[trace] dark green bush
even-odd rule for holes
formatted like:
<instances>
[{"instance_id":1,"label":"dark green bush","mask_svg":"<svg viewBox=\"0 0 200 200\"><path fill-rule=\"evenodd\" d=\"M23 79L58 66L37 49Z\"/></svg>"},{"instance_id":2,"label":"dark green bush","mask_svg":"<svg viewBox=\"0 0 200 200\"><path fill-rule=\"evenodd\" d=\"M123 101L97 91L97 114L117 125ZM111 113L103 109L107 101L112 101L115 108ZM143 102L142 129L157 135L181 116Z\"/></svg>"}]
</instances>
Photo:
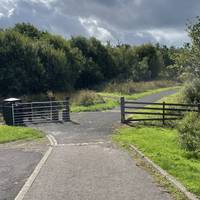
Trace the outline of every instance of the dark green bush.
<instances>
[{"instance_id":1,"label":"dark green bush","mask_svg":"<svg viewBox=\"0 0 200 200\"><path fill-rule=\"evenodd\" d=\"M200 152L200 118L198 113L191 112L191 113L186 114L184 118L182 119L178 125L178 128L180 140L181 146L185 149L191 152L199 154Z\"/></svg>"}]
</instances>

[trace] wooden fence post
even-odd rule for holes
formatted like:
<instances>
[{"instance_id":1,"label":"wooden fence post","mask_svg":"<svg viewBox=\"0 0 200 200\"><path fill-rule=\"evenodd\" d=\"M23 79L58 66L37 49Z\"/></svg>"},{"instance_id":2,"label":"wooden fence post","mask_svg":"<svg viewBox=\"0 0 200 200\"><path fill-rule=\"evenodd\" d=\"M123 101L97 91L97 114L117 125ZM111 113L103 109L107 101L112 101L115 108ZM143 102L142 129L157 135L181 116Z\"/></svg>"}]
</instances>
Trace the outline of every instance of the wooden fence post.
<instances>
[{"instance_id":1,"label":"wooden fence post","mask_svg":"<svg viewBox=\"0 0 200 200\"><path fill-rule=\"evenodd\" d=\"M163 120L163 125L165 125L165 102L163 102L163 117L162 122Z\"/></svg>"},{"instance_id":2,"label":"wooden fence post","mask_svg":"<svg viewBox=\"0 0 200 200\"><path fill-rule=\"evenodd\" d=\"M125 101L124 97L121 97L120 99L121 113L121 123L125 123Z\"/></svg>"},{"instance_id":3,"label":"wooden fence post","mask_svg":"<svg viewBox=\"0 0 200 200\"><path fill-rule=\"evenodd\" d=\"M200 103L197 104L198 108L198 112L200 115Z\"/></svg>"}]
</instances>

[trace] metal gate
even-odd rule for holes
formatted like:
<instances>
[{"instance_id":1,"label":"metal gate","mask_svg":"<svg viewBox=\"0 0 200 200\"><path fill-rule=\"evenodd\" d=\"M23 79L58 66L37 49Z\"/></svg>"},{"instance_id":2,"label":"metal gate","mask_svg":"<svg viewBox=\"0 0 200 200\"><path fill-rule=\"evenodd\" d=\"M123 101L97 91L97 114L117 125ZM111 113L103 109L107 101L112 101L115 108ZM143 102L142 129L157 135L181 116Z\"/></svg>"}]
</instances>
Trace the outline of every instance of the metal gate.
<instances>
[{"instance_id":1,"label":"metal gate","mask_svg":"<svg viewBox=\"0 0 200 200\"><path fill-rule=\"evenodd\" d=\"M11 105L12 107L12 125L24 125L30 123L36 123L51 122L55 122L70 121L69 100L69 99L64 100L66 101L48 101L40 102L20 103L16 103Z\"/></svg>"}]
</instances>

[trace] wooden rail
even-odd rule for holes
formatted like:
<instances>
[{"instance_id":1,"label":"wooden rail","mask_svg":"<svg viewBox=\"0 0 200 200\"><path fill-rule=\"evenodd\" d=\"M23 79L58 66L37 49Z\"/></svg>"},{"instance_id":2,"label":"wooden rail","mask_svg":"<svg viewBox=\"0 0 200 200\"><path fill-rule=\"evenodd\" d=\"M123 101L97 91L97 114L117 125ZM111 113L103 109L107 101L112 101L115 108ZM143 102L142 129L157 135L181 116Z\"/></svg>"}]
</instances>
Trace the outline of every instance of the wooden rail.
<instances>
[{"instance_id":1,"label":"wooden rail","mask_svg":"<svg viewBox=\"0 0 200 200\"><path fill-rule=\"evenodd\" d=\"M127 100L126 101L124 97L121 97L121 123L125 123L133 121L154 121L154 120L163 122L164 125L167 120L177 120L182 118L186 112L200 112L200 104L186 104L168 103L164 102L160 103L144 102L139 102ZM137 115L144 115L144 118L133 118ZM131 117L127 118L127 115L131 115ZM150 117L148 116L153 116L155 117ZM154 116L159 116L157 117Z\"/></svg>"}]
</instances>

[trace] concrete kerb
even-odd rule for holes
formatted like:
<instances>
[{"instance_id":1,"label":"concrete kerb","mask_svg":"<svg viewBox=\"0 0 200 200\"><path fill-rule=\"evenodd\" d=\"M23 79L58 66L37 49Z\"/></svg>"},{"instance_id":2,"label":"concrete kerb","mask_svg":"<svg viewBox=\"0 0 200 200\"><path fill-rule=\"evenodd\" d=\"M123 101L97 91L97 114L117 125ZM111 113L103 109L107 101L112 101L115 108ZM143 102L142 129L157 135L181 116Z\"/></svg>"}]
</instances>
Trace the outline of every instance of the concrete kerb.
<instances>
[{"instance_id":1,"label":"concrete kerb","mask_svg":"<svg viewBox=\"0 0 200 200\"><path fill-rule=\"evenodd\" d=\"M180 191L190 200L199 200L199 198L192 193L187 190L183 185L172 176L169 174L164 170L157 165L151 160L147 157L133 145L129 145L129 148L135 152L145 163L151 167L157 172L168 180L176 189Z\"/></svg>"},{"instance_id":2,"label":"concrete kerb","mask_svg":"<svg viewBox=\"0 0 200 200\"><path fill-rule=\"evenodd\" d=\"M15 198L15 200L23 200L23 199L25 196L27 192L28 192L32 185L39 173L45 163L52 152L53 148L53 147L57 145L57 140L56 142L55 138L50 135L47 135L47 137L49 141L51 146L48 149L38 164L35 168L31 175L30 176L27 180L24 185L19 192Z\"/></svg>"}]
</instances>

